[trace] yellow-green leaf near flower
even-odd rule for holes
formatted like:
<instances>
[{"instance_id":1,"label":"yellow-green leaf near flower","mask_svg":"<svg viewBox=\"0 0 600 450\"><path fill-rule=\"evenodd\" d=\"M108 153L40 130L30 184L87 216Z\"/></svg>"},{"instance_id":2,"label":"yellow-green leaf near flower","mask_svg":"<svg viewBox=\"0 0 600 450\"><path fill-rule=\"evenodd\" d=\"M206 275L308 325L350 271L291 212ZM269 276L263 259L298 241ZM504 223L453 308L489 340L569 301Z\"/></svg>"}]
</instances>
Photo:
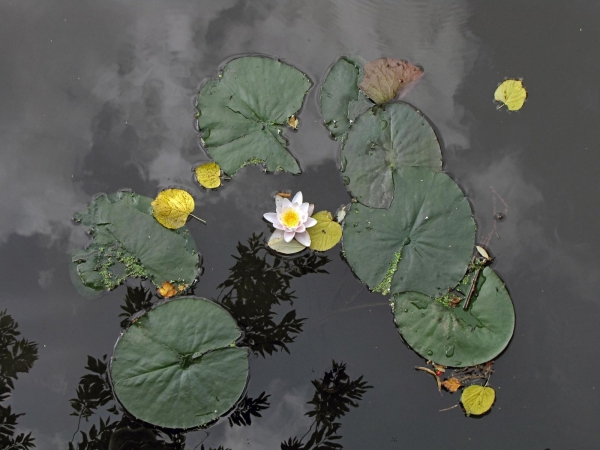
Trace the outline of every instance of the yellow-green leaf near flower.
<instances>
[{"instance_id":1,"label":"yellow-green leaf near flower","mask_svg":"<svg viewBox=\"0 0 600 450\"><path fill-rule=\"evenodd\" d=\"M494 94L494 99L499 102L503 103L511 111L516 111L521 109L527 96L527 92L521 80L517 79L508 79L499 85Z\"/></svg>"},{"instance_id":2,"label":"yellow-green leaf near flower","mask_svg":"<svg viewBox=\"0 0 600 450\"><path fill-rule=\"evenodd\" d=\"M199 184L204 187L208 189L213 189L218 187L221 185L221 181L220 177L221 173L221 169L219 165L215 162L209 162L199 165L195 170L196 178Z\"/></svg>"},{"instance_id":3,"label":"yellow-green leaf near flower","mask_svg":"<svg viewBox=\"0 0 600 450\"><path fill-rule=\"evenodd\" d=\"M311 216L317 220L317 224L307 229L311 240L310 249L318 251L325 251L332 248L341 240L342 234L342 228L340 224L334 221L331 213L327 211L321 211Z\"/></svg>"},{"instance_id":4,"label":"yellow-green leaf near flower","mask_svg":"<svg viewBox=\"0 0 600 450\"><path fill-rule=\"evenodd\" d=\"M494 388L477 385L473 385L466 388L463 392L461 398L461 402L467 415L480 415L489 411L493 404L495 399L495 393Z\"/></svg>"},{"instance_id":5,"label":"yellow-green leaf near flower","mask_svg":"<svg viewBox=\"0 0 600 450\"><path fill-rule=\"evenodd\" d=\"M191 214L195 207L194 198L187 192L180 189L167 189L160 192L156 198L152 203L153 215L160 224L169 229L177 229L185 225L189 215L205 223L206 222Z\"/></svg>"}]
</instances>

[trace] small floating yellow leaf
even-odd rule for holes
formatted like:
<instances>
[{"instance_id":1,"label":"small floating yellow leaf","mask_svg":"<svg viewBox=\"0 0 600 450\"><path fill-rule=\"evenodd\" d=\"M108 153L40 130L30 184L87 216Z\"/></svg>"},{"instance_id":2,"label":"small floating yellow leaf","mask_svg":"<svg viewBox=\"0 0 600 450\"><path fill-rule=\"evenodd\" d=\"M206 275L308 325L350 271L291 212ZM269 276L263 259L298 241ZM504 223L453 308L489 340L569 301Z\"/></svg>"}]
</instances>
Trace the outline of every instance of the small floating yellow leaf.
<instances>
[{"instance_id":1,"label":"small floating yellow leaf","mask_svg":"<svg viewBox=\"0 0 600 450\"><path fill-rule=\"evenodd\" d=\"M175 296L177 293L177 291L172 283L165 281L158 289L158 293L165 298L169 298Z\"/></svg>"},{"instance_id":2,"label":"small floating yellow leaf","mask_svg":"<svg viewBox=\"0 0 600 450\"><path fill-rule=\"evenodd\" d=\"M167 189L160 192L156 198L152 203L153 210L153 214L157 221L166 228L175 229L182 227L186 222L195 207L194 198L187 192L180 189Z\"/></svg>"},{"instance_id":3,"label":"small floating yellow leaf","mask_svg":"<svg viewBox=\"0 0 600 450\"><path fill-rule=\"evenodd\" d=\"M294 115L292 115L288 120L288 124L292 129L296 130L298 126L299 121L297 117Z\"/></svg>"},{"instance_id":4,"label":"small floating yellow leaf","mask_svg":"<svg viewBox=\"0 0 600 450\"><path fill-rule=\"evenodd\" d=\"M210 162L203 164L196 167L195 172L197 180L201 186L210 189L218 188L221 184L221 178L220 180L221 171L220 166L215 162Z\"/></svg>"},{"instance_id":5,"label":"small floating yellow leaf","mask_svg":"<svg viewBox=\"0 0 600 450\"><path fill-rule=\"evenodd\" d=\"M325 251L332 248L341 240L342 234L342 228L340 224L334 221L331 213L327 211L322 211L313 215L312 217L317 220L317 224L311 227L306 229L310 236L311 240L310 249L318 251Z\"/></svg>"},{"instance_id":6,"label":"small floating yellow leaf","mask_svg":"<svg viewBox=\"0 0 600 450\"><path fill-rule=\"evenodd\" d=\"M527 92L521 80L517 79L508 79L499 85L495 92L494 96L495 100L504 103L510 111L516 111L521 109L527 96Z\"/></svg>"},{"instance_id":7,"label":"small floating yellow leaf","mask_svg":"<svg viewBox=\"0 0 600 450\"><path fill-rule=\"evenodd\" d=\"M477 385L473 385L466 388L463 392L461 398L461 402L467 415L480 415L489 411L493 404L495 399L495 392L493 388Z\"/></svg>"}]
</instances>

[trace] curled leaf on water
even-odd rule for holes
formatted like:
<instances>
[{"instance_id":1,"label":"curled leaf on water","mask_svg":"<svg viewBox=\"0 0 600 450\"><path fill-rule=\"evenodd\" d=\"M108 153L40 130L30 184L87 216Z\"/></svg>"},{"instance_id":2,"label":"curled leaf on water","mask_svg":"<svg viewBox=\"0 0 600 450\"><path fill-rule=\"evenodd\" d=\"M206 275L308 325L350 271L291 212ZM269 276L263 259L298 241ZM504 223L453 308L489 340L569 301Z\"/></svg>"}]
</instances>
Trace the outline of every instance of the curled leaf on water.
<instances>
[{"instance_id":1,"label":"curled leaf on water","mask_svg":"<svg viewBox=\"0 0 600 450\"><path fill-rule=\"evenodd\" d=\"M444 388L448 391L453 393L457 391L462 385L460 381L456 378L452 377L445 380L441 383Z\"/></svg>"},{"instance_id":2,"label":"curled leaf on water","mask_svg":"<svg viewBox=\"0 0 600 450\"><path fill-rule=\"evenodd\" d=\"M160 192L156 198L152 203L153 215L160 224L169 229L177 229L185 225L189 215L204 223L205 221L191 214L195 207L194 198L187 192L180 189L167 189Z\"/></svg>"},{"instance_id":3,"label":"curled leaf on water","mask_svg":"<svg viewBox=\"0 0 600 450\"><path fill-rule=\"evenodd\" d=\"M423 69L406 61L390 58L382 58L367 63L364 67L364 76L359 86L362 91L372 100L378 104L385 103L394 99L404 97L420 80L424 73Z\"/></svg>"},{"instance_id":4,"label":"curled leaf on water","mask_svg":"<svg viewBox=\"0 0 600 450\"><path fill-rule=\"evenodd\" d=\"M507 79L499 85L494 94L494 100L503 103L497 107L501 108L502 104L507 106L510 111L516 111L521 109L527 97L527 92L521 79Z\"/></svg>"},{"instance_id":5,"label":"curled leaf on water","mask_svg":"<svg viewBox=\"0 0 600 450\"><path fill-rule=\"evenodd\" d=\"M487 261L491 261L492 259L484 247L478 245L477 247L476 245L477 252Z\"/></svg>"},{"instance_id":6,"label":"curled leaf on water","mask_svg":"<svg viewBox=\"0 0 600 450\"><path fill-rule=\"evenodd\" d=\"M334 247L342 238L342 228L340 224L334 221L331 213L327 211L321 211L311 216L318 222L312 227L308 228L308 232L311 239L310 249L318 251L326 251Z\"/></svg>"},{"instance_id":7,"label":"curled leaf on water","mask_svg":"<svg viewBox=\"0 0 600 450\"><path fill-rule=\"evenodd\" d=\"M196 178L199 184L204 187L208 189L215 189L221 185L221 170L219 165L215 162L209 162L200 165L196 167L195 172Z\"/></svg>"},{"instance_id":8,"label":"curled leaf on water","mask_svg":"<svg viewBox=\"0 0 600 450\"><path fill-rule=\"evenodd\" d=\"M294 115L292 115L288 120L287 122L290 127L295 130L297 129L299 122L298 118Z\"/></svg>"},{"instance_id":9,"label":"curled leaf on water","mask_svg":"<svg viewBox=\"0 0 600 450\"><path fill-rule=\"evenodd\" d=\"M461 398L461 402L467 415L481 415L490 410L495 400L495 393L494 388L477 385L473 385L466 388L463 392Z\"/></svg>"},{"instance_id":10,"label":"curled leaf on water","mask_svg":"<svg viewBox=\"0 0 600 450\"><path fill-rule=\"evenodd\" d=\"M175 296L178 292L174 285L173 284L166 281L158 288L158 292L162 297L167 298L169 298Z\"/></svg>"}]
</instances>

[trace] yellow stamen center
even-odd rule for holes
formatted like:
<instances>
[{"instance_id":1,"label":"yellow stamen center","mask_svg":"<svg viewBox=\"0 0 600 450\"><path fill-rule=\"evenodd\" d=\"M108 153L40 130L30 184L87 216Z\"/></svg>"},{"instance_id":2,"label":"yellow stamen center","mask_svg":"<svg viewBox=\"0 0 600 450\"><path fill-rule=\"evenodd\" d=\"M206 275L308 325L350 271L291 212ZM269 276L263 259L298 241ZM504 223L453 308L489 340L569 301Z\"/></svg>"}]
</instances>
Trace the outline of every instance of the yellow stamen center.
<instances>
[{"instance_id":1,"label":"yellow stamen center","mask_svg":"<svg viewBox=\"0 0 600 450\"><path fill-rule=\"evenodd\" d=\"M289 228L297 227L300 223L300 214L294 209L290 208L283 212L280 220L283 225Z\"/></svg>"}]
</instances>

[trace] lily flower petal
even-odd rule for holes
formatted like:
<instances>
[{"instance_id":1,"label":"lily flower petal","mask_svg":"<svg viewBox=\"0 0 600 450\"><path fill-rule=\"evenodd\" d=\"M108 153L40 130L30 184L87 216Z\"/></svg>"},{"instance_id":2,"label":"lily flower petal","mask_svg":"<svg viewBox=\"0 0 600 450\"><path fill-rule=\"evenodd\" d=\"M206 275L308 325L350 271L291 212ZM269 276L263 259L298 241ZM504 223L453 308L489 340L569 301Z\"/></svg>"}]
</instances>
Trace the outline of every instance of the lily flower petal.
<instances>
[{"instance_id":1,"label":"lily flower petal","mask_svg":"<svg viewBox=\"0 0 600 450\"><path fill-rule=\"evenodd\" d=\"M301 205L303 202L303 196L301 191L298 191L292 200L292 204L294 204Z\"/></svg>"},{"instance_id":2,"label":"lily flower petal","mask_svg":"<svg viewBox=\"0 0 600 450\"><path fill-rule=\"evenodd\" d=\"M309 247L311 243L310 234L309 236L308 232L304 231L304 232L295 234L295 238L298 242L307 247Z\"/></svg>"},{"instance_id":3,"label":"lily flower petal","mask_svg":"<svg viewBox=\"0 0 600 450\"><path fill-rule=\"evenodd\" d=\"M286 242L290 242L294 237L296 233L293 231L285 231L284 234L284 241Z\"/></svg>"},{"instance_id":4,"label":"lily flower petal","mask_svg":"<svg viewBox=\"0 0 600 450\"><path fill-rule=\"evenodd\" d=\"M274 223L277 221L278 221L276 213L265 213L263 216L266 220L272 223Z\"/></svg>"},{"instance_id":5,"label":"lily flower petal","mask_svg":"<svg viewBox=\"0 0 600 450\"><path fill-rule=\"evenodd\" d=\"M283 201L283 197L276 195L275 198L276 208L280 208L282 205Z\"/></svg>"},{"instance_id":6,"label":"lily flower petal","mask_svg":"<svg viewBox=\"0 0 600 450\"><path fill-rule=\"evenodd\" d=\"M313 214L315 205L311 203L310 205L309 203L308 213L309 218Z\"/></svg>"},{"instance_id":7,"label":"lily flower petal","mask_svg":"<svg viewBox=\"0 0 600 450\"><path fill-rule=\"evenodd\" d=\"M303 225L307 228L309 228L317 224L317 220L309 216Z\"/></svg>"}]
</instances>

